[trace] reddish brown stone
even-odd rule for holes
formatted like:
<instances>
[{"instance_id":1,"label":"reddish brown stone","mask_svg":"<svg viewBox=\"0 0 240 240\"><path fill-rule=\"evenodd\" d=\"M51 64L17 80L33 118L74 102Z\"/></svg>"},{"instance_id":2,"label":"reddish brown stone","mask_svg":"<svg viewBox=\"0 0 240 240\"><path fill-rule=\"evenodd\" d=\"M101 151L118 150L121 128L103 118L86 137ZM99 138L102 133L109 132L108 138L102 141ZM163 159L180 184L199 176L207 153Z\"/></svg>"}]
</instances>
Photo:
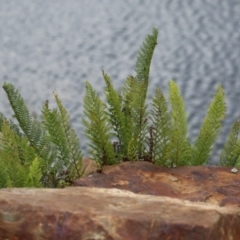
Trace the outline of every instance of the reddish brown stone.
<instances>
[{"instance_id":1,"label":"reddish brown stone","mask_svg":"<svg viewBox=\"0 0 240 240\"><path fill-rule=\"evenodd\" d=\"M60 240L144 240L152 239L161 240L228 240L239 239L240 233L240 209L235 207L221 207L210 204L202 203L195 203L172 198L138 194L133 193L116 189L90 188L81 188L72 187L63 189L0 189L0 239L19 240L33 240L37 239Z\"/></svg>"},{"instance_id":2,"label":"reddish brown stone","mask_svg":"<svg viewBox=\"0 0 240 240\"><path fill-rule=\"evenodd\" d=\"M239 172L235 173L231 173L231 168L227 167L199 166L192 166L169 168L159 167L147 162L139 162L125 162L118 165L104 167L102 173L91 173L75 182L73 186L87 186L92 187L115 188L127 190L140 194L147 194L159 196L165 196L182 199L193 201L207 202L213 204L224 206L229 205L240 206L240 176Z\"/></svg>"},{"instance_id":3,"label":"reddish brown stone","mask_svg":"<svg viewBox=\"0 0 240 240\"><path fill-rule=\"evenodd\" d=\"M84 172L85 175L92 172L96 172L97 171L97 167L96 162L88 158L84 157L82 160L82 166L85 170L85 174Z\"/></svg>"}]
</instances>

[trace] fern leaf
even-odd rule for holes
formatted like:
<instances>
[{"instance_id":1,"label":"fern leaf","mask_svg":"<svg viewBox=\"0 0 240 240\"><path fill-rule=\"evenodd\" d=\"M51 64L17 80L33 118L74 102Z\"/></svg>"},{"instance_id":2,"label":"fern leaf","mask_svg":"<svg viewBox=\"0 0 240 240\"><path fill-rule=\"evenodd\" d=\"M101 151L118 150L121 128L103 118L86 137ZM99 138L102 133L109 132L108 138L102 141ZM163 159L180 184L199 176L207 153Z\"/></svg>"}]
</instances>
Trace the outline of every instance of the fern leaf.
<instances>
[{"instance_id":1,"label":"fern leaf","mask_svg":"<svg viewBox=\"0 0 240 240\"><path fill-rule=\"evenodd\" d=\"M109 105L108 110L109 119L119 141L119 144L122 154L125 155L127 154L127 148L129 140L129 139L126 127L126 119L123 111L122 110L122 99L121 97L113 87L110 79L108 75L103 72L103 76L106 83L106 95L107 101Z\"/></svg>"},{"instance_id":2,"label":"fern leaf","mask_svg":"<svg viewBox=\"0 0 240 240\"><path fill-rule=\"evenodd\" d=\"M239 155L235 154L239 151L237 149L239 148L238 141L238 137L240 129L240 115L235 123L234 121L234 123L229 134L227 141L224 146L224 148L221 153L220 156L220 164L224 166L230 166L234 167L237 161Z\"/></svg>"},{"instance_id":3,"label":"fern leaf","mask_svg":"<svg viewBox=\"0 0 240 240\"><path fill-rule=\"evenodd\" d=\"M22 134L18 126L18 125L15 124L12 120L8 120L1 112L0 115L0 130L3 122L4 121L8 122L8 124L12 130L13 130L20 136L22 136Z\"/></svg>"},{"instance_id":4,"label":"fern leaf","mask_svg":"<svg viewBox=\"0 0 240 240\"><path fill-rule=\"evenodd\" d=\"M152 161L157 165L166 166L170 167L170 165L168 161L168 156L169 146L171 139L172 120L168 110L167 102L160 88L157 88L155 92L155 93L152 104L151 116L150 116L153 124L150 129L150 149L151 149L150 153L152 157Z\"/></svg>"},{"instance_id":5,"label":"fern leaf","mask_svg":"<svg viewBox=\"0 0 240 240\"><path fill-rule=\"evenodd\" d=\"M19 136L12 130L10 128L7 122L4 121L2 125L2 130L0 134L0 158L1 164L5 170L6 172L4 182L7 183L7 187L22 187L24 186L25 178L23 171L24 171L24 163L20 157L19 154L19 145L21 140Z\"/></svg>"},{"instance_id":6,"label":"fern leaf","mask_svg":"<svg viewBox=\"0 0 240 240\"><path fill-rule=\"evenodd\" d=\"M152 35L148 35L143 43L143 45L138 53L136 64L137 81L146 81L146 85L148 85L149 76L151 60L152 60L152 56L156 45L157 44L158 30L155 28L153 28L153 30Z\"/></svg>"},{"instance_id":7,"label":"fern leaf","mask_svg":"<svg viewBox=\"0 0 240 240\"><path fill-rule=\"evenodd\" d=\"M222 121L225 116L225 99L223 90L220 84L219 84L216 92L212 101L210 105L206 116L201 127L199 134L193 146L192 151L192 165L199 165L206 164L211 150L214 143L219 134L222 127L221 121Z\"/></svg>"},{"instance_id":8,"label":"fern leaf","mask_svg":"<svg viewBox=\"0 0 240 240\"><path fill-rule=\"evenodd\" d=\"M190 144L188 139L187 138L187 119L183 100L179 90L176 84L172 79L170 82L170 99L172 110L171 116L172 116L173 121L172 132L170 148L169 156L168 156L171 162L171 166L188 165L190 160L191 151L190 150Z\"/></svg>"},{"instance_id":9,"label":"fern leaf","mask_svg":"<svg viewBox=\"0 0 240 240\"><path fill-rule=\"evenodd\" d=\"M135 140L133 137L129 143L128 148L128 160L131 161L136 161L138 160L138 156L137 151L135 147L136 143L135 145Z\"/></svg>"},{"instance_id":10,"label":"fern leaf","mask_svg":"<svg viewBox=\"0 0 240 240\"><path fill-rule=\"evenodd\" d=\"M5 164L0 156L0 188L4 188L8 187L7 183L8 181L8 177L7 170Z\"/></svg>"},{"instance_id":11,"label":"fern leaf","mask_svg":"<svg viewBox=\"0 0 240 240\"><path fill-rule=\"evenodd\" d=\"M232 151L231 151L227 157L227 159L224 163L220 162L223 166L228 166L240 168L240 145L239 140L233 147Z\"/></svg>"},{"instance_id":12,"label":"fern leaf","mask_svg":"<svg viewBox=\"0 0 240 240\"><path fill-rule=\"evenodd\" d=\"M69 174L74 180L76 177L80 177L85 174L84 173L84 169L82 167L82 159L83 155L80 148L80 142L74 129L71 128L70 121L70 117L68 113L62 104L57 94L55 93L54 92L54 96L57 103L58 109L60 113L61 124L62 124L65 134L68 147L70 156L70 161L71 165L67 168L70 172Z\"/></svg>"},{"instance_id":13,"label":"fern leaf","mask_svg":"<svg viewBox=\"0 0 240 240\"><path fill-rule=\"evenodd\" d=\"M136 83L134 91L132 98L132 102L130 103L131 107L131 116L133 125L132 128L132 137L136 140L134 141L137 145L134 147L136 148L138 152L139 158L143 158L144 152L144 146L147 142L147 135L148 131L147 124L148 114L146 110L147 109L147 105L145 103L145 99L143 95L146 89L146 86L144 81Z\"/></svg>"},{"instance_id":14,"label":"fern leaf","mask_svg":"<svg viewBox=\"0 0 240 240\"><path fill-rule=\"evenodd\" d=\"M135 97L134 97L136 86L137 88L137 83L136 78L135 78L132 76L128 76L124 84L124 88L121 94L122 100L122 112L124 116L125 122L125 131L126 144L128 147L128 145L132 138L133 128L136 119L133 118L133 109L134 105L133 102Z\"/></svg>"},{"instance_id":15,"label":"fern leaf","mask_svg":"<svg viewBox=\"0 0 240 240\"><path fill-rule=\"evenodd\" d=\"M138 152L140 158L142 158L144 154L144 145L146 144L147 124L147 115L145 102L147 93L149 78L150 67L153 54L155 47L157 43L158 31L157 29L153 28L152 35L148 35L143 43L143 44L138 53L136 64L136 69L137 77L136 75L137 83L134 87L133 92L133 100L130 104L132 105L131 110L132 108L132 119L138 123L133 124L133 133L132 137L137 140L133 142L137 144L136 148Z\"/></svg>"},{"instance_id":16,"label":"fern leaf","mask_svg":"<svg viewBox=\"0 0 240 240\"><path fill-rule=\"evenodd\" d=\"M111 134L110 133L111 126L110 126L106 112L106 108L105 104L101 101L99 97L93 89L91 85L87 81L86 86L86 93L84 99L84 110L85 118L83 119L83 123L85 126L85 133L91 142L91 145L95 147L92 149L92 153L95 159L99 164L101 168L104 165L110 165L114 163L114 158L115 156L112 144L111 145L110 138Z\"/></svg>"},{"instance_id":17,"label":"fern leaf","mask_svg":"<svg viewBox=\"0 0 240 240\"><path fill-rule=\"evenodd\" d=\"M40 162L37 156L32 162L32 163L29 168L29 172L27 176L28 180L27 179L26 186L29 187L42 187L41 181L42 175L41 173Z\"/></svg>"},{"instance_id":18,"label":"fern leaf","mask_svg":"<svg viewBox=\"0 0 240 240\"><path fill-rule=\"evenodd\" d=\"M70 155L64 130L61 121L61 117L56 109L51 110L48 106L48 101L46 101L42 109L42 117L44 121L43 123L45 127L45 128L48 132L50 141L56 146L57 152L57 161L55 162L55 166L57 173L61 172L62 168L67 166L70 161Z\"/></svg>"}]
</instances>

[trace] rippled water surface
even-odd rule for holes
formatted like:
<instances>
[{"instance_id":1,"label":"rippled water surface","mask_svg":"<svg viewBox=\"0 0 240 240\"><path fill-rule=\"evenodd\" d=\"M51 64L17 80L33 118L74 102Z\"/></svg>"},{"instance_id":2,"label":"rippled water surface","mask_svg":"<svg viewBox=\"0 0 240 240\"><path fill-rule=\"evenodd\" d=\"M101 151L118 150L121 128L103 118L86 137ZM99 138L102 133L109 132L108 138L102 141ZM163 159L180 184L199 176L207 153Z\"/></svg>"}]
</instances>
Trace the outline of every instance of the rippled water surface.
<instances>
[{"instance_id":1,"label":"rippled water surface","mask_svg":"<svg viewBox=\"0 0 240 240\"><path fill-rule=\"evenodd\" d=\"M134 74L135 61L137 52L144 38L155 26L160 32L158 42L152 62L149 91L148 95L151 99L156 86L161 86L167 97L169 79L174 79L182 92L188 114L189 126L189 136L194 141L218 83L222 84L225 90L227 101L227 116L224 122L223 132L217 143L217 150L221 149L232 124L240 113L240 1L236 0L223 1L219 0L155 0L151 1L71 0L44 0L26 1L9 0L0 2L0 85L5 81L13 83L19 90L32 112L39 114L42 104L46 99L52 101L52 91L56 89L72 118L72 123L81 139L81 144L85 150L86 140L83 135L82 120L82 105L85 83L88 80L103 97L104 82L101 75L102 68L110 75L115 86L119 88L129 74ZM9 117L12 113L5 94L1 89L0 98L0 111ZM215 164L219 160L216 152L210 163Z\"/></svg>"}]
</instances>

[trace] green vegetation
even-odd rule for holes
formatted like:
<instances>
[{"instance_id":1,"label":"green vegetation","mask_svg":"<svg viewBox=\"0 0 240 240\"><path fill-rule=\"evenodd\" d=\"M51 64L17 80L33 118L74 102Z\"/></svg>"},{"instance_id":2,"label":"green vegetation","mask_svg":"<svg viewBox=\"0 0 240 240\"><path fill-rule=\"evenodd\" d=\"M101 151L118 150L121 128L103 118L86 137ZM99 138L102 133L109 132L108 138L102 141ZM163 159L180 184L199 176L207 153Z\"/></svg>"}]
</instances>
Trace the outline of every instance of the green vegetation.
<instances>
[{"instance_id":1,"label":"green vegetation","mask_svg":"<svg viewBox=\"0 0 240 240\"><path fill-rule=\"evenodd\" d=\"M18 120L18 125L14 124L13 121L6 119L1 113L0 118L0 186L3 187L58 187L60 183L66 185L71 184L74 179L82 176L84 172L81 166L82 160L82 154L80 148L79 141L74 130L70 128L69 116L55 92L54 95L57 105L57 109L49 109L47 100L42 109L42 122L38 121L35 117L31 116L27 107L18 91L9 83L4 83L3 88L7 94L10 103L15 114L14 117Z\"/></svg>"},{"instance_id":2,"label":"green vegetation","mask_svg":"<svg viewBox=\"0 0 240 240\"><path fill-rule=\"evenodd\" d=\"M152 56L157 42L158 30L154 28L152 34L147 36L138 54L136 64L136 77L128 76L121 91L114 89L110 77L103 71L103 77L106 84L105 92L107 101L103 102L88 81L86 85L86 91L84 99L84 114L83 123L85 127L85 133L90 142L90 153L97 164L100 172L103 166L115 164L125 161L133 161L142 160L151 162L157 165L169 167L188 165L200 165L207 164L213 147L222 127L222 121L226 112L224 92L220 84L218 86L195 142L191 145L188 135L187 120L183 98L175 82L170 79L169 86L169 102L159 86L156 90L150 106L146 105L146 99L149 81L149 75ZM84 168L82 164L82 154L78 137L70 125L70 118L55 91L53 94L57 107L50 110L47 100L42 107L41 121L31 115L22 97L12 84L4 83L3 88L6 93L14 113L14 117L18 123L0 114L0 187L62 187L71 185L74 180L84 175ZM220 157L221 165L236 167L240 167L240 144L238 137L240 126L240 116L233 126Z\"/></svg>"}]
</instances>

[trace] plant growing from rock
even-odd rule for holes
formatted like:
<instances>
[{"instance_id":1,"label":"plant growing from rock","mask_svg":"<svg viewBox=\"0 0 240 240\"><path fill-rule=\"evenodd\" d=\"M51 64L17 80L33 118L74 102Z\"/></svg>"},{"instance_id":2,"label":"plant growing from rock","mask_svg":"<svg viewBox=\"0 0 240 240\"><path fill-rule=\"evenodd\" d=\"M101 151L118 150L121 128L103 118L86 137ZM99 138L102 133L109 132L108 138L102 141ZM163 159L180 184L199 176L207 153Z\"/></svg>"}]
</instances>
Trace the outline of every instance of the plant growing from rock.
<instances>
[{"instance_id":1,"label":"plant growing from rock","mask_svg":"<svg viewBox=\"0 0 240 240\"><path fill-rule=\"evenodd\" d=\"M193 144L190 144L187 127L187 116L182 96L175 82L170 79L169 86L169 103L165 97L160 87L156 88L150 107L146 103L147 92L149 81L150 66L154 50L157 43L158 30L154 28L152 34L147 36L138 54L136 64L136 76L128 76L121 91L114 89L110 77L103 71L103 77L106 84L105 92L107 102L102 101L89 82L86 83L86 93L84 99L84 114L83 123L85 127L85 133L90 142L89 147L93 158L96 162L100 172L104 165L110 165L126 161L144 160L159 165L169 167L188 165L200 165L207 164L212 149L222 127L221 123L225 115L225 99L223 90L220 84L218 86L201 127L198 136ZM0 187L60 187L69 185L77 178L83 176L84 172L82 165L82 154L77 135L70 125L70 118L66 110L63 106L57 94L53 93L58 108L50 109L47 100L42 106L42 122L30 115L29 111L22 97L12 84L4 83L3 88L6 92L18 124L0 114ZM240 117L234 124L220 157L220 165L240 167L240 144L238 137L240 126Z\"/></svg>"},{"instance_id":2,"label":"plant growing from rock","mask_svg":"<svg viewBox=\"0 0 240 240\"><path fill-rule=\"evenodd\" d=\"M186 165L199 165L206 164L210 155L211 150L220 132L222 126L221 123L225 115L225 100L222 87L219 85L209 108L195 143L191 146L187 133L187 117L182 96L175 82L172 79L169 84L169 93L170 105L164 96L160 87L156 89L151 105L150 111L146 111L148 107L146 103L147 90L149 82L149 76L151 60L157 41L158 31L154 28L152 35L148 35L141 48L138 54L136 64L136 76L128 76L121 91L115 90L109 76L103 72L103 77L106 84L105 90L107 103L102 102L88 82L86 85L86 92L84 104L84 109L85 117L83 121L86 128L85 133L91 142L90 146L93 157L98 163L100 170L103 165L113 164L124 161L144 160L160 165L170 167ZM104 133L101 127L99 126L105 126ZM98 105L102 106L100 112ZM112 139L117 139L115 140L112 144Z\"/></svg>"},{"instance_id":3,"label":"plant growing from rock","mask_svg":"<svg viewBox=\"0 0 240 240\"><path fill-rule=\"evenodd\" d=\"M74 130L70 126L70 119L68 114L55 92L54 95L57 105L57 109L49 109L47 100L42 109L42 122L38 121L35 117L31 116L27 107L23 99L11 83L4 83L3 87L7 95L19 125L14 124L12 120L8 120L1 113L0 118L0 179L2 187L10 187L14 186L19 187L28 186L41 187L39 186L55 187L59 187L70 184L75 179L82 176L85 170L81 168L82 159L82 154L80 149L79 140Z\"/></svg>"}]
</instances>

